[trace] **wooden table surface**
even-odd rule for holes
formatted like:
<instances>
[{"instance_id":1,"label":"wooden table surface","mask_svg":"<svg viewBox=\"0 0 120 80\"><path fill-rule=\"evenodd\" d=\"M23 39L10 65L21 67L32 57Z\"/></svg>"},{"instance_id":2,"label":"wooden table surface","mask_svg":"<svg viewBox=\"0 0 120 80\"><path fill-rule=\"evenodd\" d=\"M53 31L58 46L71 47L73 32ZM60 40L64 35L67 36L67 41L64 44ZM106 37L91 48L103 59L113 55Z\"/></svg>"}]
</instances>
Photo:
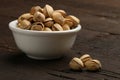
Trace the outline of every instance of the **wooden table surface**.
<instances>
[{"instance_id":1,"label":"wooden table surface","mask_svg":"<svg viewBox=\"0 0 120 80\"><path fill-rule=\"evenodd\" d=\"M0 80L120 80L120 0L0 0L1 1L0 10ZM13 20L17 19L21 14L28 12L32 6L39 5L42 7L46 4L49 4L55 8L53 9L63 9L69 14L71 14L77 16L81 21L82 29L78 34L77 38L71 52L67 53L63 58L55 60L34 60L30 59L16 47L12 34L8 27L8 23ZM100 72L74 71L70 70L68 64L70 60L74 57L79 57L85 53L89 53L92 57L100 60L102 64L102 69Z\"/></svg>"}]
</instances>

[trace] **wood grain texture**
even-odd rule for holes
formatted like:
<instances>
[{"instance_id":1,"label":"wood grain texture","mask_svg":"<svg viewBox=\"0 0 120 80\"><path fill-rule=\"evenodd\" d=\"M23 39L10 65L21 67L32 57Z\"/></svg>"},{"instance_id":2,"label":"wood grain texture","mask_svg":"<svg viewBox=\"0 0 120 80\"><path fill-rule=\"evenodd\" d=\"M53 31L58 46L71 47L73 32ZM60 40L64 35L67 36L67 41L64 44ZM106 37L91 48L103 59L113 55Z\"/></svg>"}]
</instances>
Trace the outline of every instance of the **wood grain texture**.
<instances>
[{"instance_id":1,"label":"wood grain texture","mask_svg":"<svg viewBox=\"0 0 120 80\"><path fill-rule=\"evenodd\" d=\"M120 0L17 0L0 0L1 1L0 10L0 40L0 80L9 80L7 79L14 80L120 80ZM49 4L53 6L55 10L56 9L63 9L69 14L71 14L77 16L81 21L82 29L78 34L77 38L71 52L68 52L63 58L55 60L49 60L41 61L29 59L26 55L19 50L15 44L12 34L8 27L8 23L13 20L14 20L23 13L29 12L30 8L35 5L40 5L42 8L45 4ZM71 59L76 56L77 57L81 56L81 55L85 54L86 53L90 54L93 58L95 58L99 59L102 63L103 68L100 72L74 71L70 70L68 64Z\"/></svg>"}]
</instances>

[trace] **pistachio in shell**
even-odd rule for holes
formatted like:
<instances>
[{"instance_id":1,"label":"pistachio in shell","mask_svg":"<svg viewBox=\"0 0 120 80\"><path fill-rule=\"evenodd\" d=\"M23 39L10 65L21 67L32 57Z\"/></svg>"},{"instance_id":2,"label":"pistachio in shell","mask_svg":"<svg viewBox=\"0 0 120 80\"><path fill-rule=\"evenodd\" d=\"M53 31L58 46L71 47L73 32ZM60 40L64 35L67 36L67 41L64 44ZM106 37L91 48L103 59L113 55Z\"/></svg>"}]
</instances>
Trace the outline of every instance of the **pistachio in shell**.
<instances>
[{"instance_id":1,"label":"pistachio in shell","mask_svg":"<svg viewBox=\"0 0 120 80\"><path fill-rule=\"evenodd\" d=\"M64 23L64 24L68 24L70 28L74 26L74 24L72 20L70 19L65 18Z\"/></svg>"},{"instance_id":2,"label":"pistachio in shell","mask_svg":"<svg viewBox=\"0 0 120 80\"><path fill-rule=\"evenodd\" d=\"M52 27L54 23L53 19L52 18L48 18L44 20L46 21L44 23L45 27Z\"/></svg>"},{"instance_id":3,"label":"pistachio in shell","mask_svg":"<svg viewBox=\"0 0 120 80\"><path fill-rule=\"evenodd\" d=\"M53 7L47 4L46 4L43 10L43 15L44 13L45 17L52 17L52 14L54 10Z\"/></svg>"},{"instance_id":4,"label":"pistachio in shell","mask_svg":"<svg viewBox=\"0 0 120 80\"><path fill-rule=\"evenodd\" d=\"M33 20L37 22L44 22L45 21L45 17L44 14L43 14L40 12L36 12L33 17Z\"/></svg>"},{"instance_id":5,"label":"pistachio in shell","mask_svg":"<svg viewBox=\"0 0 120 80\"><path fill-rule=\"evenodd\" d=\"M39 6L33 6L30 11L30 14L34 15L36 12L43 12L43 9Z\"/></svg>"},{"instance_id":6,"label":"pistachio in shell","mask_svg":"<svg viewBox=\"0 0 120 80\"><path fill-rule=\"evenodd\" d=\"M18 22L18 27L22 29L30 29L31 25L31 23L27 20L22 20L19 24Z\"/></svg>"},{"instance_id":7,"label":"pistachio in shell","mask_svg":"<svg viewBox=\"0 0 120 80\"><path fill-rule=\"evenodd\" d=\"M44 31L52 31L51 28L47 27L46 28L45 26Z\"/></svg>"},{"instance_id":8,"label":"pistachio in shell","mask_svg":"<svg viewBox=\"0 0 120 80\"><path fill-rule=\"evenodd\" d=\"M84 66L83 62L78 58L76 57L74 57L69 63L70 68L74 70L82 70L82 69Z\"/></svg>"},{"instance_id":9,"label":"pistachio in shell","mask_svg":"<svg viewBox=\"0 0 120 80\"><path fill-rule=\"evenodd\" d=\"M63 31L63 29L61 25L57 23L56 23L52 26L52 30L55 31Z\"/></svg>"},{"instance_id":10,"label":"pistachio in shell","mask_svg":"<svg viewBox=\"0 0 120 80\"><path fill-rule=\"evenodd\" d=\"M62 26L63 30L70 30L70 28L68 24L65 24Z\"/></svg>"},{"instance_id":11,"label":"pistachio in shell","mask_svg":"<svg viewBox=\"0 0 120 80\"><path fill-rule=\"evenodd\" d=\"M53 11L52 17L55 22L61 24L59 25L63 25L65 19L64 18L61 14L61 13L55 11L54 13Z\"/></svg>"},{"instance_id":12,"label":"pistachio in shell","mask_svg":"<svg viewBox=\"0 0 120 80\"><path fill-rule=\"evenodd\" d=\"M91 71L97 71L101 69L101 64L99 60L89 60L84 63L86 70Z\"/></svg>"},{"instance_id":13,"label":"pistachio in shell","mask_svg":"<svg viewBox=\"0 0 120 80\"><path fill-rule=\"evenodd\" d=\"M54 10L62 14L63 17L66 17L67 13L63 10Z\"/></svg>"},{"instance_id":14,"label":"pistachio in shell","mask_svg":"<svg viewBox=\"0 0 120 80\"><path fill-rule=\"evenodd\" d=\"M31 22L33 19L33 15L32 15L29 13L25 13L23 14L18 18L18 22L22 22L21 21L26 19L27 20Z\"/></svg>"},{"instance_id":15,"label":"pistachio in shell","mask_svg":"<svg viewBox=\"0 0 120 80\"><path fill-rule=\"evenodd\" d=\"M85 54L80 57L80 58L82 61L84 63L89 60L92 60L91 56L89 54Z\"/></svg>"},{"instance_id":16,"label":"pistachio in shell","mask_svg":"<svg viewBox=\"0 0 120 80\"><path fill-rule=\"evenodd\" d=\"M44 24L41 22L37 22L35 23L31 26L31 30L43 31L44 29Z\"/></svg>"},{"instance_id":17,"label":"pistachio in shell","mask_svg":"<svg viewBox=\"0 0 120 80\"><path fill-rule=\"evenodd\" d=\"M71 20L72 22L73 20L74 26L77 26L80 22L80 20L76 17L72 15L67 16L66 18Z\"/></svg>"}]
</instances>

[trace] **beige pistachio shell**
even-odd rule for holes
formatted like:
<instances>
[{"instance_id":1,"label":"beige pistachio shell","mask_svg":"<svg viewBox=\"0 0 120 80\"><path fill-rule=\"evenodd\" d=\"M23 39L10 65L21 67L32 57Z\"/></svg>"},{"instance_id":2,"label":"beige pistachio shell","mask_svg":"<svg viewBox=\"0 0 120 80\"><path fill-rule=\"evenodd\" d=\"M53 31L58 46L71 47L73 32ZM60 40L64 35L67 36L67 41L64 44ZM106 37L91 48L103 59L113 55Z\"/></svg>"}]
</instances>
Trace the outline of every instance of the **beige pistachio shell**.
<instances>
[{"instance_id":1,"label":"beige pistachio shell","mask_svg":"<svg viewBox=\"0 0 120 80\"><path fill-rule=\"evenodd\" d=\"M32 24L35 25L41 25L44 29L44 24L41 22L36 22Z\"/></svg>"},{"instance_id":2,"label":"beige pistachio shell","mask_svg":"<svg viewBox=\"0 0 120 80\"><path fill-rule=\"evenodd\" d=\"M18 27L24 29L30 29L31 25L31 23L27 20L22 20L19 24L18 22Z\"/></svg>"},{"instance_id":3,"label":"beige pistachio shell","mask_svg":"<svg viewBox=\"0 0 120 80\"><path fill-rule=\"evenodd\" d=\"M31 30L42 31L43 29L44 28L40 25L32 25Z\"/></svg>"},{"instance_id":4,"label":"beige pistachio shell","mask_svg":"<svg viewBox=\"0 0 120 80\"><path fill-rule=\"evenodd\" d=\"M98 64L101 69L102 67L101 62L99 60L93 59L92 61Z\"/></svg>"},{"instance_id":5,"label":"beige pistachio shell","mask_svg":"<svg viewBox=\"0 0 120 80\"><path fill-rule=\"evenodd\" d=\"M61 13L55 11L54 13L53 11L52 17L55 22L61 24L59 25L63 25L65 19L64 18L61 14Z\"/></svg>"},{"instance_id":6,"label":"beige pistachio shell","mask_svg":"<svg viewBox=\"0 0 120 80\"><path fill-rule=\"evenodd\" d=\"M84 63L86 64L84 64L86 69L90 71L96 71L100 69L101 69L101 63L96 62L96 60L89 60Z\"/></svg>"},{"instance_id":7,"label":"beige pistachio shell","mask_svg":"<svg viewBox=\"0 0 120 80\"><path fill-rule=\"evenodd\" d=\"M73 27L74 25L73 21L70 19L65 18L64 24L68 24L70 26L68 27Z\"/></svg>"},{"instance_id":8,"label":"beige pistachio shell","mask_svg":"<svg viewBox=\"0 0 120 80\"><path fill-rule=\"evenodd\" d=\"M52 31L51 28L47 27L46 28L45 26L44 31Z\"/></svg>"},{"instance_id":9,"label":"beige pistachio shell","mask_svg":"<svg viewBox=\"0 0 120 80\"><path fill-rule=\"evenodd\" d=\"M84 66L83 62L78 58L77 59L76 57L72 59L69 64L70 68L74 70L81 70Z\"/></svg>"},{"instance_id":10,"label":"beige pistachio shell","mask_svg":"<svg viewBox=\"0 0 120 80\"><path fill-rule=\"evenodd\" d=\"M63 10L54 10L62 14L63 17L66 17L67 13Z\"/></svg>"},{"instance_id":11,"label":"beige pistachio shell","mask_svg":"<svg viewBox=\"0 0 120 80\"><path fill-rule=\"evenodd\" d=\"M80 22L80 20L76 17L72 15L70 15L65 18L72 20L74 24L74 26L77 26Z\"/></svg>"},{"instance_id":12,"label":"beige pistachio shell","mask_svg":"<svg viewBox=\"0 0 120 80\"><path fill-rule=\"evenodd\" d=\"M42 14L43 10L40 6L33 6L30 11L30 14L34 15L36 12L41 12Z\"/></svg>"},{"instance_id":13,"label":"beige pistachio shell","mask_svg":"<svg viewBox=\"0 0 120 80\"><path fill-rule=\"evenodd\" d=\"M45 27L52 27L54 24L54 22L52 18L47 18L44 23Z\"/></svg>"},{"instance_id":14,"label":"beige pistachio shell","mask_svg":"<svg viewBox=\"0 0 120 80\"><path fill-rule=\"evenodd\" d=\"M80 58L83 62L84 63L89 60L92 60L91 56L89 54L85 54L80 57Z\"/></svg>"},{"instance_id":15,"label":"beige pistachio shell","mask_svg":"<svg viewBox=\"0 0 120 80\"><path fill-rule=\"evenodd\" d=\"M43 22L45 21L45 17L44 14L43 14L40 12L36 12L33 17L33 19L34 21Z\"/></svg>"},{"instance_id":16,"label":"beige pistachio shell","mask_svg":"<svg viewBox=\"0 0 120 80\"><path fill-rule=\"evenodd\" d=\"M56 23L52 26L52 30L55 31L63 31L63 29L61 25L57 23Z\"/></svg>"},{"instance_id":17,"label":"beige pistachio shell","mask_svg":"<svg viewBox=\"0 0 120 80\"><path fill-rule=\"evenodd\" d=\"M45 17L52 17L52 14L54 10L53 7L47 4L46 4L43 10L43 15L44 13Z\"/></svg>"},{"instance_id":18,"label":"beige pistachio shell","mask_svg":"<svg viewBox=\"0 0 120 80\"><path fill-rule=\"evenodd\" d=\"M43 31L44 29L44 24L41 22L36 22L32 25L31 30Z\"/></svg>"},{"instance_id":19,"label":"beige pistachio shell","mask_svg":"<svg viewBox=\"0 0 120 80\"><path fill-rule=\"evenodd\" d=\"M70 28L68 24L65 24L62 26L63 30L70 30Z\"/></svg>"},{"instance_id":20,"label":"beige pistachio shell","mask_svg":"<svg viewBox=\"0 0 120 80\"><path fill-rule=\"evenodd\" d=\"M29 21L32 21L33 19L33 15L32 15L29 13L24 13L26 14L22 14L18 19L18 22L20 22L25 19Z\"/></svg>"}]
</instances>

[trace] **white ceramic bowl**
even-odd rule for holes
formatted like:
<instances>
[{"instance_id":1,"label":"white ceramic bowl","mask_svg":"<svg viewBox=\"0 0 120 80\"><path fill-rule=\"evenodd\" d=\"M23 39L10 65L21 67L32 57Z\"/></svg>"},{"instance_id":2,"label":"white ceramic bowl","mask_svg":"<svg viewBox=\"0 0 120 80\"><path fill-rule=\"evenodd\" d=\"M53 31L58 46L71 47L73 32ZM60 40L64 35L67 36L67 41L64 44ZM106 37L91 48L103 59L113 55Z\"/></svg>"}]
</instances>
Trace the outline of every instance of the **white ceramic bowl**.
<instances>
[{"instance_id":1,"label":"white ceramic bowl","mask_svg":"<svg viewBox=\"0 0 120 80\"><path fill-rule=\"evenodd\" d=\"M20 50L27 54L28 57L35 59L52 59L61 57L61 56L69 50L71 49L72 45L73 45L76 38L77 33L81 28L81 26L79 25L74 29L66 31L51 31L53 32L45 31L40 31L24 30L17 27L17 20L15 20L9 23L9 27L13 34L14 38L15 41L17 45Z\"/></svg>"}]
</instances>

